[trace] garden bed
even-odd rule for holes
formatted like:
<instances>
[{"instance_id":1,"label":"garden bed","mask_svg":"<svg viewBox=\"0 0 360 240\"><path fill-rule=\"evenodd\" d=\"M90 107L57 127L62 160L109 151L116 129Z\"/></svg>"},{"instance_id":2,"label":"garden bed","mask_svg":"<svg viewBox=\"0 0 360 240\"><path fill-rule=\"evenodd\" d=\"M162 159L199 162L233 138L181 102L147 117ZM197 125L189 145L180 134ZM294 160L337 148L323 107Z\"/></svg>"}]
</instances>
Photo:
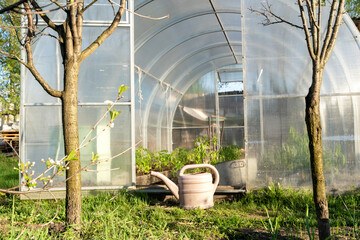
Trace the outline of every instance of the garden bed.
<instances>
[{"instance_id":1,"label":"garden bed","mask_svg":"<svg viewBox=\"0 0 360 240\"><path fill-rule=\"evenodd\" d=\"M207 163L215 166L218 165L223 171L225 168L220 166L230 160L244 159L245 155L244 150L237 146L227 146L223 147L218 151L213 148L216 146L216 139L209 139L205 137L195 139L194 148L190 150L185 148L177 148L171 153L165 150L154 152L140 146L136 151L136 175L137 185L148 185L160 182L161 181L149 175L151 171L164 172L166 177L171 178L175 183L179 170L184 166L190 164L196 164ZM244 173L239 182L240 183L233 185L243 189L245 186L246 177ZM238 171L224 171L224 174L232 174L230 173L238 174ZM223 183L232 183L230 180ZM190 172L197 171L196 169L194 170L190 170ZM201 172L207 169L200 169ZM241 162L245 164L245 161Z\"/></svg>"}]
</instances>

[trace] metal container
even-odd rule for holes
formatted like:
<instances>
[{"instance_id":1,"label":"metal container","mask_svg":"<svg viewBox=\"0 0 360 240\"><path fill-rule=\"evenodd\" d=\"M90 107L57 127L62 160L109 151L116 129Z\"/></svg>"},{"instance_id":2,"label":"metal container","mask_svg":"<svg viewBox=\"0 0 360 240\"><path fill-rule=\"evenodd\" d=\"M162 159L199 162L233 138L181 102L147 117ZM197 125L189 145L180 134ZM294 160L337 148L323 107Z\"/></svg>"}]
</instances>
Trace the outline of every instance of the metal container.
<instances>
[{"instance_id":1,"label":"metal container","mask_svg":"<svg viewBox=\"0 0 360 240\"><path fill-rule=\"evenodd\" d=\"M239 159L237 160L233 160L222 162L215 164L215 168L218 170L220 177L219 185L224 186L231 186L237 188L246 188L247 170L246 163L245 159Z\"/></svg>"}]
</instances>

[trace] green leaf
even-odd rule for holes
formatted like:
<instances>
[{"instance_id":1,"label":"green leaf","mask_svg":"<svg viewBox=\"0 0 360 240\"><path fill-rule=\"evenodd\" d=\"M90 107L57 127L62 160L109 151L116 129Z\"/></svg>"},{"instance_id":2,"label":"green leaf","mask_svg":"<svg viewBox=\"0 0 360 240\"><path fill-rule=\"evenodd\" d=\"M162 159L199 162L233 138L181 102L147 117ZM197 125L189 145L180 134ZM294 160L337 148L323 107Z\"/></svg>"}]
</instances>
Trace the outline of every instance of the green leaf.
<instances>
[{"instance_id":1,"label":"green leaf","mask_svg":"<svg viewBox=\"0 0 360 240\"><path fill-rule=\"evenodd\" d=\"M119 87L119 94L118 92L119 96L123 95L121 94L128 89L129 89L129 87L122 85Z\"/></svg>"},{"instance_id":2,"label":"green leaf","mask_svg":"<svg viewBox=\"0 0 360 240\"><path fill-rule=\"evenodd\" d=\"M49 168L51 165L50 161L48 160L46 163L47 168Z\"/></svg>"},{"instance_id":3,"label":"green leaf","mask_svg":"<svg viewBox=\"0 0 360 240\"><path fill-rule=\"evenodd\" d=\"M94 155L94 152L92 152L92 162L94 162L99 159L99 156L96 152Z\"/></svg>"},{"instance_id":4,"label":"green leaf","mask_svg":"<svg viewBox=\"0 0 360 240\"><path fill-rule=\"evenodd\" d=\"M110 114L111 120L109 121L113 122L117 116L122 112L120 111L112 110L114 111L110 111Z\"/></svg>"},{"instance_id":5,"label":"green leaf","mask_svg":"<svg viewBox=\"0 0 360 240\"><path fill-rule=\"evenodd\" d=\"M70 154L64 159L64 161L68 161L77 160L78 158L74 155L76 155L76 151L74 150L72 150Z\"/></svg>"}]
</instances>

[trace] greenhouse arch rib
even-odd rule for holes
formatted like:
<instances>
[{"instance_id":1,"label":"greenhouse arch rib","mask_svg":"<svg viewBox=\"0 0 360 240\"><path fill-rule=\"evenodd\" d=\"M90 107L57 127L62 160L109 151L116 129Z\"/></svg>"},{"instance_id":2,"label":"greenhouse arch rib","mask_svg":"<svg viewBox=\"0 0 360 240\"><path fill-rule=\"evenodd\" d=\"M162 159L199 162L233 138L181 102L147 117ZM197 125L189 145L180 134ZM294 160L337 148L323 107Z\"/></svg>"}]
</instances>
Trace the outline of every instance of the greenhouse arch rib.
<instances>
[{"instance_id":1,"label":"greenhouse arch rib","mask_svg":"<svg viewBox=\"0 0 360 240\"><path fill-rule=\"evenodd\" d=\"M135 41L140 42L140 44L136 44L135 51L136 52L155 36L168 29L178 24L187 20L206 15L214 15L214 11L206 11L202 12L199 12L192 14L187 15L173 20L157 29L146 36L143 37L138 40ZM221 11L217 11L217 13L224 13L241 14L241 12L234 10L219 10ZM222 28L221 31L225 31Z\"/></svg>"},{"instance_id":2,"label":"greenhouse arch rib","mask_svg":"<svg viewBox=\"0 0 360 240\"><path fill-rule=\"evenodd\" d=\"M154 57L153 58L145 68L147 69L151 69L155 64L161 58L168 53L188 41L196 40L196 38L206 35L209 35L213 33L217 33L222 32L222 30L216 29L212 30L208 30L196 33L196 34L189 35L188 37L184 38L165 48ZM227 32L241 32L241 30L237 29L227 29Z\"/></svg>"}]
</instances>

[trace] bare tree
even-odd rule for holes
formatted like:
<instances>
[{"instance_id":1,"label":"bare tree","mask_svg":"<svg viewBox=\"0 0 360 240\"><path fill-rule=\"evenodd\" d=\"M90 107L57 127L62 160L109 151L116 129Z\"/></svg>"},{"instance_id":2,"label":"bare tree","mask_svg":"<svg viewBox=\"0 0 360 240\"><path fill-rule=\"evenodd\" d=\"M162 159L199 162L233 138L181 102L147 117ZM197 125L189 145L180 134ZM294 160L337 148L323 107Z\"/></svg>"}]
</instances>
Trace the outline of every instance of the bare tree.
<instances>
[{"instance_id":1,"label":"bare tree","mask_svg":"<svg viewBox=\"0 0 360 240\"><path fill-rule=\"evenodd\" d=\"M62 119L65 150L65 155L72 155L76 160L69 161L69 167L66 171L66 210L66 220L67 224L79 224L81 219L81 166L79 148L77 97L79 71L81 63L97 49L116 29L125 10L126 4L126 0L120 0L119 8L115 13L112 23L86 48L82 51L83 14L99 0L94 0L85 6L84 0L68 0L64 6L55 1L50 1L54 4L66 14L66 19L60 24L54 23L36 0L22 0L0 10L0 14L11 11L16 13L25 15L27 19L26 24L27 33L23 44L26 54L26 59L21 59L0 49L0 53L6 56L17 60L27 68L42 87L50 96L61 99L62 105ZM36 35L36 26L34 17L40 16L47 26L57 33L56 38L60 46L64 69L64 86L62 90L53 89L46 80L46 76L41 76L34 64L32 44ZM71 153L75 150L75 154Z\"/></svg>"},{"instance_id":2,"label":"bare tree","mask_svg":"<svg viewBox=\"0 0 360 240\"><path fill-rule=\"evenodd\" d=\"M263 5L263 9L259 10L249 9L252 11L263 16L264 20L263 24L268 25L272 24L285 23L304 30L306 44L312 63L312 79L310 88L306 97L305 119L309 140L310 159L313 187L313 196L315 204L318 224L319 236L320 239L327 239L330 235L330 230L328 204L325 189L325 180L323 168L323 162L322 139L320 113L320 90L325 66L328 61L333 50L342 20L344 11L345 0L332 0L331 3L329 15L327 22L325 37L322 37L322 6L326 2L322 0L297 0L300 14L302 22L302 26L298 26L288 21L279 15L273 12L269 3Z\"/></svg>"}]
</instances>

